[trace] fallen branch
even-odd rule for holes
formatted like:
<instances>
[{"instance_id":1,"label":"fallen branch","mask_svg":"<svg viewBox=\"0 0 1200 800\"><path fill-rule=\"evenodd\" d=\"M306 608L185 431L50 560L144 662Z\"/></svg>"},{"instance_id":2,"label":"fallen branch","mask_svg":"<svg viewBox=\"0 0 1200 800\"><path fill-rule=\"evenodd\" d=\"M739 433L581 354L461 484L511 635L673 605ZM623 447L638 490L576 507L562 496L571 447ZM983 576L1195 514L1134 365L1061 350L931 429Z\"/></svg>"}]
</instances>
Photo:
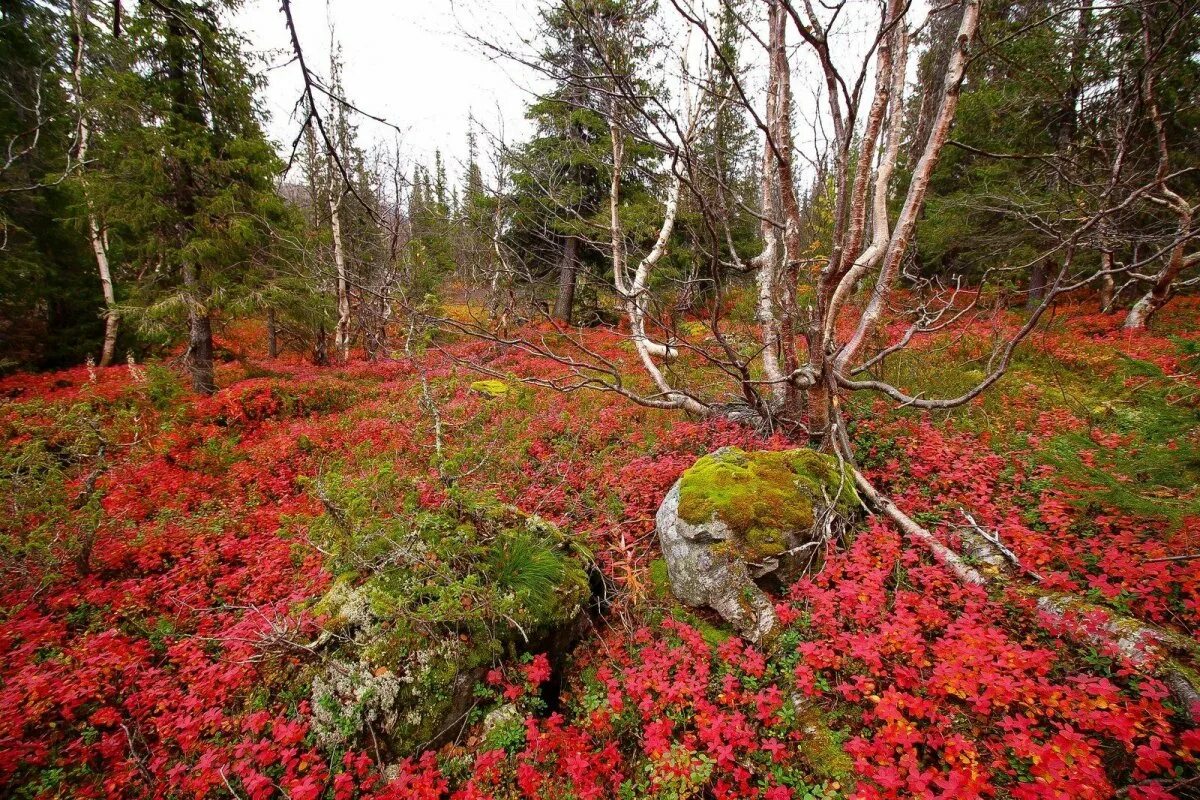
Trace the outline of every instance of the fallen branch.
<instances>
[{"instance_id":1,"label":"fallen branch","mask_svg":"<svg viewBox=\"0 0 1200 800\"><path fill-rule=\"evenodd\" d=\"M1186 636L1113 611L1069 593L1051 592L1022 581L1012 568L1016 557L1003 554L1006 549L985 535L974 537L972 557L982 564L979 569L938 540L936 536L902 511L887 497L879 493L860 471L855 470L855 481L860 494L875 508L894 522L907 537L923 546L962 581L987 588L1010 587L1036 600L1039 610L1062 625L1074 638L1115 649L1131 666L1162 679L1193 725L1200 724L1200 695L1196 665L1200 663L1200 645ZM1105 619L1101 624L1088 624L1099 615ZM990 554L980 551L984 548L993 548Z\"/></svg>"},{"instance_id":2,"label":"fallen branch","mask_svg":"<svg viewBox=\"0 0 1200 800\"><path fill-rule=\"evenodd\" d=\"M1144 563L1178 562L1192 560L1200 557L1200 553L1189 553L1191 554L1178 555L1149 559Z\"/></svg>"}]
</instances>

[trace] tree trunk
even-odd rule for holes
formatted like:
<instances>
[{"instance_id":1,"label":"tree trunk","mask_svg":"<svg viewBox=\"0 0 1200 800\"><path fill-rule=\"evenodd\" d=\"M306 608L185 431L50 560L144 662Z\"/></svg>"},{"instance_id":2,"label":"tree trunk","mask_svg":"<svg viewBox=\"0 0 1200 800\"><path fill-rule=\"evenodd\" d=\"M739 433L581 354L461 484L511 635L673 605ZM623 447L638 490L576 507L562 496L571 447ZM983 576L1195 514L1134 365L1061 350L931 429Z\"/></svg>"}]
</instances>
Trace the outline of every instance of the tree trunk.
<instances>
[{"instance_id":1,"label":"tree trunk","mask_svg":"<svg viewBox=\"0 0 1200 800\"><path fill-rule=\"evenodd\" d=\"M1099 302L1101 312L1106 314L1111 312L1115 301L1115 281L1111 275L1104 275L1101 280L1101 284Z\"/></svg>"},{"instance_id":2,"label":"tree trunk","mask_svg":"<svg viewBox=\"0 0 1200 800\"><path fill-rule=\"evenodd\" d=\"M972 525L959 533L969 559L964 558L941 543L937 537L896 506L889 498L881 495L862 473L854 469L855 482L860 496L894 522L905 536L927 548L937 560L963 582L993 589L1007 587L1037 601L1038 612L1059 622L1066 633L1076 640L1118 651L1131 669L1158 677L1167 685L1186 718L1199 723L1200 693L1195 682L1195 665L1200 659L1200 649L1192 638L1111 611L1077 595L1049 590L1026 581L1022 573L1027 572L1012 553L997 545L998 540L990 540L968 514L967 519Z\"/></svg>"},{"instance_id":3,"label":"tree trunk","mask_svg":"<svg viewBox=\"0 0 1200 800\"><path fill-rule=\"evenodd\" d=\"M801 324L797 298L800 259L802 251L801 236L802 222L792 166L793 150L790 77L790 64L787 57L786 40L787 19L781 3L772 3L770 42L772 59L776 62L777 81L775 87L777 92L774 136L775 140L774 154L777 162L777 187L784 220L783 249L779 275L780 285L780 348L785 376L794 375L800 365L796 342ZM783 402L777 412L781 418L789 422L795 422L801 410L801 397L795 382L790 379L783 384L784 393Z\"/></svg>"},{"instance_id":4,"label":"tree trunk","mask_svg":"<svg viewBox=\"0 0 1200 800\"><path fill-rule=\"evenodd\" d=\"M572 235L564 237L562 255L559 271L558 293L553 311L552 318L567 325L571 324L575 292L577 283L578 261L578 238Z\"/></svg>"},{"instance_id":5,"label":"tree trunk","mask_svg":"<svg viewBox=\"0 0 1200 800\"><path fill-rule=\"evenodd\" d=\"M80 167L81 185L87 209L87 222L89 238L97 264L105 306L105 333L99 367L110 366L114 358L119 322L119 318L115 308L115 296L110 267L103 235L84 181ZM82 165L86 160L90 135L90 124L84 103L82 79L85 54L85 26L87 22L87 0L71 0L71 13L73 24L73 89L75 97L77 117L75 159Z\"/></svg>"},{"instance_id":6,"label":"tree trunk","mask_svg":"<svg viewBox=\"0 0 1200 800\"><path fill-rule=\"evenodd\" d=\"M1191 212L1183 209L1180 213L1180 235L1168 258L1168 262L1155 277L1151 289L1137 301L1127 316L1123 326L1127 330L1141 330L1146 328L1154 314L1165 305L1172 296L1175 282L1182 272L1200 262L1200 253L1194 253L1185 257L1183 253L1187 241L1186 234L1191 228Z\"/></svg>"},{"instance_id":7,"label":"tree trunk","mask_svg":"<svg viewBox=\"0 0 1200 800\"><path fill-rule=\"evenodd\" d=\"M331 176L329 203L334 256L336 270L338 318L335 333L335 347L340 361L344 363L348 360L350 343L351 327L350 307L344 249L341 233L340 217L341 193L335 201L332 186L333 180Z\"/></svg>"},{"instance_id":8,"label":"tree trunk","mask_svg":"<svg viewBox=\"0 0 1200 800\"><path fill-rule=\"evenodd\" d=\"M278 331L275 312L273 308L268 308L267 313L267 328L268 358L275 359L278 355Z\"/></svg>"},{"instance_id":9,"label":"tree trunk","mask_svg":"<svg viewBox=\"0 0 1200 800\"><path fill-rule=\"evenodd\" d=\"M813 386L806 390L805 399L808 413L806 419L810 444L816 449L827 452L834 444L831 423L833 419L833 405L836 401L836 387L830 386L823 374ZM828 373L828 361L824 371Z\"/></svg>"},{"instance_id":10,"label":"tree trunk","mask_svg":"<svg viewBox=\"0 0 1200 800\"><path fill-rule=\"evenodd\" d=\"M1112 251L1105 251L1102 255L1102 268L1104 273L1101 277L1100 282L1099 304L1101 312L1106 314L1111 311L1115 300L1115 281L1113 275L1114 258Z\"/></svg>"},{"instance_id":11,"label":"tree trunk","mask_svg":"<svg viewBox=\"0 0 1200 800\"><path fill-rule=\"evenodd\" d=\"M211 395L216 391L213 358L213 347L211 319L200 280L198 268L190 264L186 264L183 269L183 278L188 307L189 343L187 354L187 366L192 379L193 388L197 393Z\"/></svg>"},{"instance_id":12,"label":"tree trunk","mask_svg":"<svg viewBox=\"0 0 1200 800\"><path fill-rule=\"evenodd\" d=\"M328 353L327 336L323 322L318 328L314 346L312 359L315 366L328 366Z\"/></svg>"},{"instance_id":13,"label":"tree trunk","mask_svg":"<svg viewBox=\"0 0 1200 800\"><path fill-rule=\"evenodd\" d=\"M1044 298L1046 285L1046 272L1044 262L1038 261L1032 268L1029 288L1027 296L1026 306L1027 310L1032 310L1038 307Z\"/></svg>"},{"instance_id":14,"label":"tree trunk","mask_svg":"<svg viewBox=\"0 0 1200 800\"><path fill-rule=\"evenodd\" d=\"M187 260L180 269L188 317L188 332L187 367L191 375L194 390L202 395L216 392L213 362L211 312L209 308L210 292L204 287L199 265ZM191 45L186 34L185 18L178 8L178 0L159 5L165 16L167 32L165 40L168 79L172 88L170 121L173 126L183 119L195 125L206 125L206 119L186 80L186 52ZM180 218L176 226L176 236L180 246L189 241L193 233L195 223L197 183L188 160L182 159L168 166L175 180L175 204Z\"/></svg>"},{"instance_id":15,"label":"tree trunk","mask_svg":"<svg viewBox=\"0 0 1200 800\"><path fill-rule=\"evenodd\" d=\"M1159 154L1159 160L1156 178L1159 194L1158 201L1175 212L1177 219L1177 236L1164 265L1153 280L1151 288L1131 309L1123 327L1127 330L1140 330L1146 327L1153 316L1171 297L1175 282L1182 272L1200 261L1200 252L1185 256L1185 250L1193 235L1193 206L1169 186L1170 154L1166 123L1157 101L1155 85L1155 71L1150 61L1153 50L1150 33L1150 18L1147 10L1141 9L1143 50L1147 63L1144 69L1140 87L1143 100L1154 126Z\"/></svg>"},{"instance_id":16,"label":"tree trunk","mask_svg":"<svg viewBox=\"0 0 1200 800\"><path fill-rule=\"evenodd\" d=\"M116 309L115 292L103 236L89 202L88 222L90 238L97 263L105 305L105 333L99 366L104 367L110 366L114 358L119 326L119 315Z\"/></svg>"}]
</instances>

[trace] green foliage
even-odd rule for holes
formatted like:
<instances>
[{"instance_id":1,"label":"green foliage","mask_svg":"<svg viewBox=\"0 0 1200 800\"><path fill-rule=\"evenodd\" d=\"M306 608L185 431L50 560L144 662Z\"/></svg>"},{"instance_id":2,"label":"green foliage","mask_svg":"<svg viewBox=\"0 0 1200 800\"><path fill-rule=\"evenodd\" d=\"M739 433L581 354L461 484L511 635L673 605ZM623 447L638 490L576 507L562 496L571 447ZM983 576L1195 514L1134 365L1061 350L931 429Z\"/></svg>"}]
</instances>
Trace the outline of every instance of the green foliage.
<instances>
[{"instance_id":1,"label":"green foliage","mask_svg":"<svg viewBox=\"0 0 1200 800\"><path fill-rule=\"evenodd\" d=\"M77 486L74 480L89 473L103 471L106 434L102 427L101 417L114 412L84 401L67 405L35 402L26 404L26 417L13 421L3 435L8 444L0 452L0 497L4 498L3 512L12 523L0 537L0 570L15 578L39 570L49 575L59 574L65 563L78 558L88 548L102 517L98 494ZM129 420L126 412L115 408L115 419L105 419L104 426L112 429Z\"/></svg>"},{"instance_id":2,"label":"green foliage","mask_svg":"<svg viewBox=\"0 0 1200 800\"><path fill-rule=\"evenodd\" d=\"M174 406L185 390L176 374L171 370L159 364L151 364L144 367L146 377L145 388L151 404L160 411L165 411Z\"/></svg>"},{"instance_id":3,"label":"green foliage","mask_svg":"<svg viewBox=\"0 0 1200 800\"><path fill-rule=\"evenodd\" d=\"M171 340L182 333L184 317L199 304L203 313L237 305L256 284L257 272L270 260L275 234L287 231L289 216L274 184L282 165L261 128L261 113L254 95L259 83L248 68L242 40L227 27L218 7L184 0L139 6L127 19L123 47L95 87L97 111L106 120L93 145L96 161L88 187L97 212L107 223L113 261L123 274L143 276L131 289L125 313L147 333Z\"/></svg>"},{"instance_id":4,"label":"green foliage","mask_svg":"<svg viewBox=\"0 0 1200 800\"><path fill-rule=\"evenodd\" d=\"M1097 442L1088 431L1066 432L1053 437L1035 457L1055 466L1065 477L1088 487L1080 496L1080 502L1116 508L1135 516L1166 519L1176 523L1183 517L1200 513L1200 498L1196 492L1200 479L1200 393L1191 385L1166 374L1154 363L1119 355L1116 373L1091 398L1091 416L1120 441ZM1182 347L1185 353L1196 346L1193 342Z\"/></svg>"},{"instance_id":5,"label":"green foliage","mask_svg":"<svg viewBox=\"0 0 1200 800\"><path fill-rule=\"evenodd\" d=\"M1060 0L1021 0L985 6L981 11L979 36L995 44L971 60L955 117L952 145L944 149L934 173L916 240L916 266L927 275L962 275L975 280L991 269L991 278L1003 291L1023 290L1035 282L1039 269L1052 273L1062 262L1061 244L1080 220L1104 207L1102 187L1112 178L1112 154L1120 140L1122 178L1129 188L1151 178L1157 168L1158 148L1149 121L1124 132L1122 125L1126 104L1141 102L1138 86L1146 66L1140 21L1134 9L1081 6ZM1180 23L1171 13L1146 17L1158 98L1174 170L1196 166L1200 153L1193 132L1198 120L1196 105L1177 100L1195 91L1199 77L1196 20ZM1174 218L1144 202L1105 216L1104 234L1074 252L1074 269L1098 266L1100 249L1112 249L1118 262L1137 261L1138 243L1174 230ZM933 17L922 35L928 47L919 59L918 82L929 87L943 80L952 20ZM1178 175L1175 190L1194 197L1197 184L1193 175ZM913 107L914 118L927 117L930 107ZM914 145L919 146L923 131L918 130ZM908 154L910 167L917 149Z\"/></svg>"},{"instance_id":6,"label":"green foliage","mask_svg":"<svg viewBox=\"0 0 1200 800\"><path fill-rule=\"evenodd\" d=\"M492 728L485 733L482 740L481 751L496 749L503 749L510 753L516 753L526 745L526 730L524 722L524 715L513 706L511 713L505 713L505 708L501 706L499 718L495 722Z\"/></svg>"},{"instance_id":7,"label":"green foliage","mask_svg":"<svg viewBox=\"0 0 1200 800\"><path fill-rule=\"evenodd\" d=\"M70 57L66 20L59 4L14 0L0 5L0 75L4 76L5 89L0 96L0 251L0 371L17 366L44 368L82 362L87 353L97 351L104 325L99 315L103 302L98 277L78 221L81 199L69 168L75 120L64 77Z\"/></svg>"},{"instance_id":8,"label":"green foliage","mask_svg":"<svg viewBox=\"0 0 1200 800\"><path fill-rule=\"evenodd\" d=\"M613 166L608 114L616 113L626 129L637 130L646 124L640 112L628 108L612 109L616 92L609 77L614 70L648 98L658 89L647 80L649 55L641 33L649 20L652 6L644 0L586 0L582 3L549 3L541 13L542 66L554 82L552 89L527 109L527 117L536 125L533 138L510 154L508 164L512 189L504 201L512 215L505 239L510 251L523 262L524 272L539 282L554 283L570 241L577 261L576 305L598 307L597 289L607 283L608 253L595 242L607 241L610 234L608 198ZM631 256L652 240L661 222L661 202L644 176L655 174L656 151L642 136L626 135L619 212L627 237Z\"/></svg>"}]
</instances>

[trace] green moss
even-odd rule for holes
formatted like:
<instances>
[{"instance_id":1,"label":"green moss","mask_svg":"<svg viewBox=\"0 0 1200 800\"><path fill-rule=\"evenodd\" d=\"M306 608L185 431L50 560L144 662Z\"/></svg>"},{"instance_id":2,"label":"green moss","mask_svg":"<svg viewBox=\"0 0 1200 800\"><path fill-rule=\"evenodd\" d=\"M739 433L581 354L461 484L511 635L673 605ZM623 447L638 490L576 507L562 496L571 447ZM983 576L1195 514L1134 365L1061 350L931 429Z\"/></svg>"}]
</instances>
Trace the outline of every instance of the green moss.
<instances>
[{"instance_id":1,"label":"green moss","mask_svg":"<svg viewBox=\"0 0 1200 800\"><path fill-rule=\"evenodd\" d=\"M715 626L696 614L678 606L671 610L671 616L677 620L685 623L698 631L705 642L711 646L717 647L734 636L731 631Z\"/></svg>"},{"instance_id":2,"label":"green moss","mask_svg":"<svg viewBox=\"0 0 1200 800\"><path fill-rule=\"evenodd\" d=\"M819 709L814 706L805 706L799 710L798 719L805 734L800 746L800 754L816 776L827 781L837 781L847 790L854 783L855 777L852 759L846 754L833 730L828 725Z\"/></svg>"},{"instance_id":3,"label":"green moss","mask_svg":"<svg viewBox=\"0 0 1200 800\"><path fill-rule=\"evenodd\" d=\"M486 379L473 382L470 386L471 390L490 398L497 398L507 394L510 390L508 384L503 381L496 379Z\"/></svg>"},{"instance_id":4,"label":"green moss","mask_svg":"<svg viewBox=\"0 0 1200 800\"><path fill-rule=\"evenodd\" d=\"M745 558L758 559L779 555L787 549L790 535L810 530L814 521L814 509L836 498L835 507L846 514L858 503L851 473L840 465L836 458L807 449L747 452L737 448L727 448L701 458L683 474L680 486L679 516L689 523L699 524L718 519L733 531L734 545Z\"/></svg>"},{"instance_id":5,"label":"green moss","mask_svg":"<svg viewBox=\"0 0 1200 800\"><path fill-rule=\"evenodd\" d=\"M653 598L659 600L673 600L673 596L667 564L664 559L656 559L649 564L650 593Z\"/></svg>"}]
</instances>

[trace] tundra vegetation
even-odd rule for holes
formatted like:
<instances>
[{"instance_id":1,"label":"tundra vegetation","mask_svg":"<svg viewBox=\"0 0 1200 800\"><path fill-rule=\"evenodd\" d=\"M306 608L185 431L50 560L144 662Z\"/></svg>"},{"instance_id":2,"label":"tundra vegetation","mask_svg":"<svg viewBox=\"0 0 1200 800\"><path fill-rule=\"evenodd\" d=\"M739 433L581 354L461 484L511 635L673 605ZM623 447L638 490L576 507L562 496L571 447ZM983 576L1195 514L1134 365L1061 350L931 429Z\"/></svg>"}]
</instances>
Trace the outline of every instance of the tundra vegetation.
<instances>
[{"instance_id":1,"label":"tundra vegetation","mask_svg":"<svg viewBox=\"0 0 1200 800\"><path fill-rule=\"evenodd\" d=\"M2 0L0 14L0 723L0 794L17 798L229 797L242 799L721 798L1184 798L1200 794L1200 136L1200 7L1195 0L964 0L920 5L891 0L529 0L520 38L465 29L466 44L530 81L529 135L517 141L472 119L463 132L465 159L415 157L343 78L357 50L331 27L327 63L282 1L277 22L291 43L283 67L298 79L292 138L275 144L264 134L264 72L236 25L236 0Z\"/></svg>"}]
</instances>

